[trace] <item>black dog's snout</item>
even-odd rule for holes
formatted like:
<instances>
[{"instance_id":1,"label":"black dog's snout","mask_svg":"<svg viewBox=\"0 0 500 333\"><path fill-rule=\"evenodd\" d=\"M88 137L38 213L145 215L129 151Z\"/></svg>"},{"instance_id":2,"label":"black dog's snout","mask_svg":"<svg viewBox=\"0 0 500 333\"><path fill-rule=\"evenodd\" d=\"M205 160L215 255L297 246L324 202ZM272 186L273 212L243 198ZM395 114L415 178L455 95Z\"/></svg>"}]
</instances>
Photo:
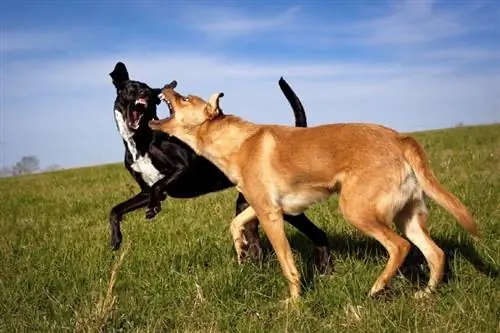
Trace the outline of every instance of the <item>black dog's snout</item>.
<instances>
[{"instance_id":1,"label":"black dog's snout","mask_svg":"<svg viewBox=\"0 0 500 333\"><path fill-rule=\"evenodd\" d=\"M149 90L145 89L140 89L138 92L138 97L140 98L144 98L149 97Z\"/></svg>"}]
</instances>

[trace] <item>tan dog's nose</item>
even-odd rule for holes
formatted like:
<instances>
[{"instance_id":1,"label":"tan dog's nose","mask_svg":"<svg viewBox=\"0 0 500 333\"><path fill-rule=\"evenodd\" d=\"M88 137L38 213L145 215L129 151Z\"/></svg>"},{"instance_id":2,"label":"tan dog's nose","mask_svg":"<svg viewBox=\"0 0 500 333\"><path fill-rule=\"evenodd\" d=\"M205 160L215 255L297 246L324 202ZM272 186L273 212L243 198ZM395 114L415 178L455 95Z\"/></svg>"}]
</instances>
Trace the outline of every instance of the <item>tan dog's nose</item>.
<instances>
[{"instance_id":1,"label":"tan dog's nose","mask_svg":"<svg viewBox=\"0 0 500 333\"><path fill-rule=\"evenodd\" d=\"M170 81L172 82L170 83L166 85L165 85L163 89L175 89L177 85L177 81L176 80L172 80L174 81Z\"/></svg>"},{"instance_id":2,"label":"tan dog's nose","mask_svg":"<svg viewBox=\"0 0 500 333\"><path fill-rule=\"evenodd\" d=\"M163 92L166 90L170 89L171 90L175 89L177 85L177 81L175 80L174 80L167 84L163 87L162 91L158 96L159 99L163 101L166 99L166 98Z\"/></svg>"}]
</instances>

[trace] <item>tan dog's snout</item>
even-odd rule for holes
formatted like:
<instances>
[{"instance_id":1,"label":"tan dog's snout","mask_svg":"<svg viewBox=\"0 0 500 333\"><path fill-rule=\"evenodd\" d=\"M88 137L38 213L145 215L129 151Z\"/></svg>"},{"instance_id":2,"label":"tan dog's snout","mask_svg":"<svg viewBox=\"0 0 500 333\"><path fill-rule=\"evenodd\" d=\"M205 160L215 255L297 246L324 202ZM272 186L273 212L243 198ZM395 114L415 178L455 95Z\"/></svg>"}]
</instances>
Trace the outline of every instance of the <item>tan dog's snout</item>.
<instances>
[{"instance_id":1,"label":"tan dog's snout","mask_svg":"<svg viewBox=\"0 0 500 333\"><path fill-rule=\"evenodd\" d=\"M168 84L166 84L163 88L161 92L158 96L158 98L162 101L166 101L166 96L164 93L165 91L169 89L172 90L176 88L178 83L177 82L175 79Z\"/></svg>"}]
</instances>

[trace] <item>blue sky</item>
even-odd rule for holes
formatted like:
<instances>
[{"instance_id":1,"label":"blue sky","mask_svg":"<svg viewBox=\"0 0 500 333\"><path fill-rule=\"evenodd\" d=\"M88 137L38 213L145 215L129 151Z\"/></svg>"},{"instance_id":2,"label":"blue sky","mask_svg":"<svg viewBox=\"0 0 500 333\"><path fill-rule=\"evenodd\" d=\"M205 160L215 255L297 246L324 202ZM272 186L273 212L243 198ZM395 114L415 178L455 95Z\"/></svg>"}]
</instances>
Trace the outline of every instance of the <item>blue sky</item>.
<instances>
[{"instance_id":1,"label":"blue sky","mask_svg":"<svg viewBox=\"0 0 500 333\"><path fill-rule=\"evenodd\" d=\"M500 122L500 1L357 1L218 1L40 1L4 1L0 7L1 41L0 167L14 164L24 155L38 155L43 166L53 164L71 167L123 161L123 146L113 119L113 104L115 92L108 75L118 60L126 63L131 77L158 88L176 78L180 93L192 93L207 98L212 92L221 91L225 93L222 106L225 111L259 123L293 124L292 113L276 82L283 75L300 97L306 109L310 125L334 122L376 122L404 131L449 127L461 122L468 124ZM157 111L162 118L168 114L165 104Z\"/></svg>"}]
</instances>

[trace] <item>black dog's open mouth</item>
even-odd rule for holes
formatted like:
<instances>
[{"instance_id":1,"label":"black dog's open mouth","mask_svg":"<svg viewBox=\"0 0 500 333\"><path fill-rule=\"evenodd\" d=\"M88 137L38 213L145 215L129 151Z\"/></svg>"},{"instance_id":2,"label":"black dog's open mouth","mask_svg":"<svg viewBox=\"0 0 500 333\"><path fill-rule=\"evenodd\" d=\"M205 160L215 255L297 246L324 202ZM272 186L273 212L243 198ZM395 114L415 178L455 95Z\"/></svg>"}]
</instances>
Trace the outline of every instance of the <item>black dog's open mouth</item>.
<instances>
[{"instance_id":1,"label":"black dog's open mouth","mask_svg":"<svg viewBox=\"0 0 500 333\"><path fill-rule=\"evenodd\" d=\"M129 127L135 130L139 129L139 125L145 110L147 109L147 100L143 98L138 98L135 102L130 111L129 116Z\"/></svg>"}]
</instances>

